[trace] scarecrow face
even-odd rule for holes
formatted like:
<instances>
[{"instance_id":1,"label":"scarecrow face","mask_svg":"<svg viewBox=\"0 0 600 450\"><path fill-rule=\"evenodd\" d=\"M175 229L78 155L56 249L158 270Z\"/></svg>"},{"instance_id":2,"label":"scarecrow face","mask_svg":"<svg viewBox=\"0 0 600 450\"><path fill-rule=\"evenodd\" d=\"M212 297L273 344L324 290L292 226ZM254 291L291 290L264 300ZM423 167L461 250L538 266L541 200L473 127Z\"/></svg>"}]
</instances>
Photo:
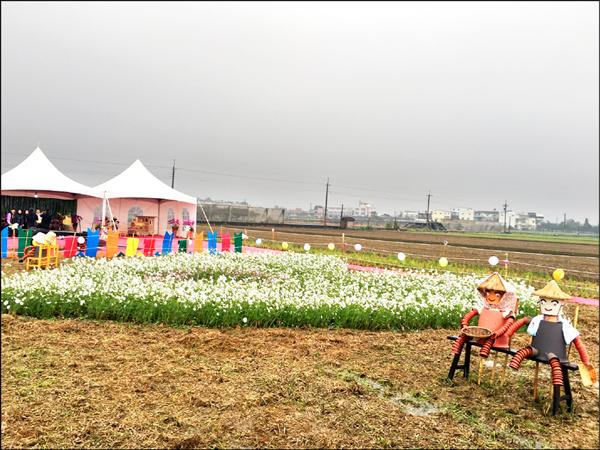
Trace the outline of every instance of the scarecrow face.
<instances>
[{"instance_id":1,"label":"scarecrow face","mask_svg":"<svg viewBox=\"0 0 600 450\"><path fill-rule=\"evenodd\" d=\"M554 316L558 316L562 307L562 302L558 300L552 299L548 299L540 298L538 303L540 310L543 315Z\"/></svg>"},{"instance_id":2,"label":"scarecrow face","mask_svg":"<svg viewBox=\"0 0 600 450\"><path fill-rule=\"evenodd\" d=\"M484 292L486 303L492 306L499 304L505 292L493 290L485 290Z\"/></svg>"}]
</instances>

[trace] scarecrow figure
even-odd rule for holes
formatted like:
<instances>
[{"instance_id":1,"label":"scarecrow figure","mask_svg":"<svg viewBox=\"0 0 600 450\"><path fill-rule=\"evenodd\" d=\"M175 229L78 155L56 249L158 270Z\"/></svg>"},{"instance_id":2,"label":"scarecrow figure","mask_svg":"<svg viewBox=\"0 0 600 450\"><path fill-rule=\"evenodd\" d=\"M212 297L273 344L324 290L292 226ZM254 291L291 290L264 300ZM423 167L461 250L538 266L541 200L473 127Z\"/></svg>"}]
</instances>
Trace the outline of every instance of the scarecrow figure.
<instances>
[{"instance_id":1,"label":"scarecrow figure","mask_svg":"<svg viewBox=\"0 0 600 450\"><path fill-rule=\"evenodd\" d=\"M579 366L584 385L590 385L596 382L597 378L596 372L590 361L585 347L578 332L568 320L562 317L561 313L564 301L570 300L571 296L562 291L556 282L552 280L543 288L533 292L533 295L540 297L538 303L541 314L531 319L527 331L532 337L531 345L518 350L508 366L515 370L519 369L524 358L533 357L541 361L548 361L551 368L551 377L554 388L553 415L557 412L560 400L560 388L563 384L563 370L560 363L568 363L567 345L573 343L579 354L582 362Z\"/></svg>"},{"instance_id":2,"label":"scarecrow figure","mask_svg":"<svg viewBox=\"0 0 600 450\"><path fill-rule=\"evenodd\" d=\"M481 344L480 357L487 358L493 346L500 348L508 348L510 337L515 331L515 326L521 322L514 323L517 306L517 299L513 287L503 279L499 273L494 272L477 286L477 290L484 304L478 308L474 308L461 319L461 334L452 346L451 353L455 355L454 359L457 363L464 345L473 335L467 334L470 320L476 316L479 316L477 327L489 331L488 336L479 338L479 343Z\"/></svg>"}]
</instances>

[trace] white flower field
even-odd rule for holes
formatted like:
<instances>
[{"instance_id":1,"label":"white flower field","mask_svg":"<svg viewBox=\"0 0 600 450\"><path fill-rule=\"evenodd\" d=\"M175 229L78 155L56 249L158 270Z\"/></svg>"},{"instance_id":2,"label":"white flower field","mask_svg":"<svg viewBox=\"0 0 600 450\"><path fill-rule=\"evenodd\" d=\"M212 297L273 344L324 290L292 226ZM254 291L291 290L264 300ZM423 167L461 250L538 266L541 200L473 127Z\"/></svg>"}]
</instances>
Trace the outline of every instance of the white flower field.
<instances>
[{"instance_id":1,"label":"white flower field","mask_svg":"<svg viewBox=\"0 0 600 450\"><path fill-rule=\"evenodd\" d=\"M179 253L157 257L115 258L111 260L79 258L54 270L2 274L2 313L11 312L40 318L61 317L79 317L140 322L157 322L176 325L232 326L287 326L340 327L375 330L387 329L398 330L450 327L456 327L462 315L479 302L475 289L477 278L473 276L461 276L446 272L370 273L349 271L344 261L336 257L293 253L271 254L247 254L225 253L217 255L206 253L186 254ZM531 297L532 287L515 282L522 313L534 314L537 308Z\"/></svg>"}]
</instances>

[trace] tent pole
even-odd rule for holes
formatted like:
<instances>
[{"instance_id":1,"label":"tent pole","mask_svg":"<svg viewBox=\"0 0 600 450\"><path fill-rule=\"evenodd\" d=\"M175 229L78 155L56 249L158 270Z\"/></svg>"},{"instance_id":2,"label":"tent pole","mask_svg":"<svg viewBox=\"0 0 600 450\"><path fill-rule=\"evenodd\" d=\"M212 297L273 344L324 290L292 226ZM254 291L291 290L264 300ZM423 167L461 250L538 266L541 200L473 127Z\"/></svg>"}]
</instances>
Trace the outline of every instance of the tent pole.
<instances>
[{"instance_id":1,"label":"tent pole","mask_svg":"<svg viewBox=\"0 0 600 450\"><path fill-rule=\"evenodd\" d=\"M108 199L106 199L106 203L108 207L110 218L110 219L112 223L113 231L117 230L116 229L116 226L114 221L114 217L113 216L111 207Z\"/></svg>"},{"instance_id":2,"label":"tent pole","mask_svg":"<svg viewBox=\"0 0 600 450\"><path fill-rule=\"evenodd\" d=\"M161 199L157 199L158 201L158 205L157 222L156 235L160 235L160 209Z\"/></svg>"},{"instance_id":3,"label":"tent pole","mask_svg":"<svg viewBox=\"0 0 600 450\"><path fill-rule=\"evenodd\" d=\"M104 191L103 195L102 208L102 212L100 224L100 228L101 230L103 229L105 225L106 209L106 200L107 202L106 195L106 191Z\"/></svg>"},{"instance_id":4,"label":"tent pole","mask_svg":"<svg viewBox=\"0 0 600 450\"><path fill-rule=\"evenodd\" d=\"M211 231L212 234L213 232L213 230L211 224L210 224L208 219L203 208L201 203L200 202L196 203L199 205L202 211L206 221Z\"/></svg>"}]
</instances>

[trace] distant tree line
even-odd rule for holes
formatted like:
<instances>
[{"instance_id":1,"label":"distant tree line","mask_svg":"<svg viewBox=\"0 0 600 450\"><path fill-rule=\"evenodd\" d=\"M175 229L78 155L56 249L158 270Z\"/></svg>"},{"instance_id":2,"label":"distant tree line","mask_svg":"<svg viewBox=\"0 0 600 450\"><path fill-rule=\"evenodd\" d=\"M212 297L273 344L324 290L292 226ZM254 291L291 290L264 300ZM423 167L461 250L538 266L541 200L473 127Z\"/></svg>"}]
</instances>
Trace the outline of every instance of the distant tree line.
<instances>
[{"instance_id":1,"label":"distant tree line","mask_svg":"<svg viewBox=\"0 0 600 450\"><path fill-rule=\"evenodd\" d=\"M599 234L599 225L591 225L586 217L583 224L579 222L569 218L566 222L554 223L547 221L542 221L537 227L537 231L565 232L572 233Z\"/></svg>"}]
</instances>

